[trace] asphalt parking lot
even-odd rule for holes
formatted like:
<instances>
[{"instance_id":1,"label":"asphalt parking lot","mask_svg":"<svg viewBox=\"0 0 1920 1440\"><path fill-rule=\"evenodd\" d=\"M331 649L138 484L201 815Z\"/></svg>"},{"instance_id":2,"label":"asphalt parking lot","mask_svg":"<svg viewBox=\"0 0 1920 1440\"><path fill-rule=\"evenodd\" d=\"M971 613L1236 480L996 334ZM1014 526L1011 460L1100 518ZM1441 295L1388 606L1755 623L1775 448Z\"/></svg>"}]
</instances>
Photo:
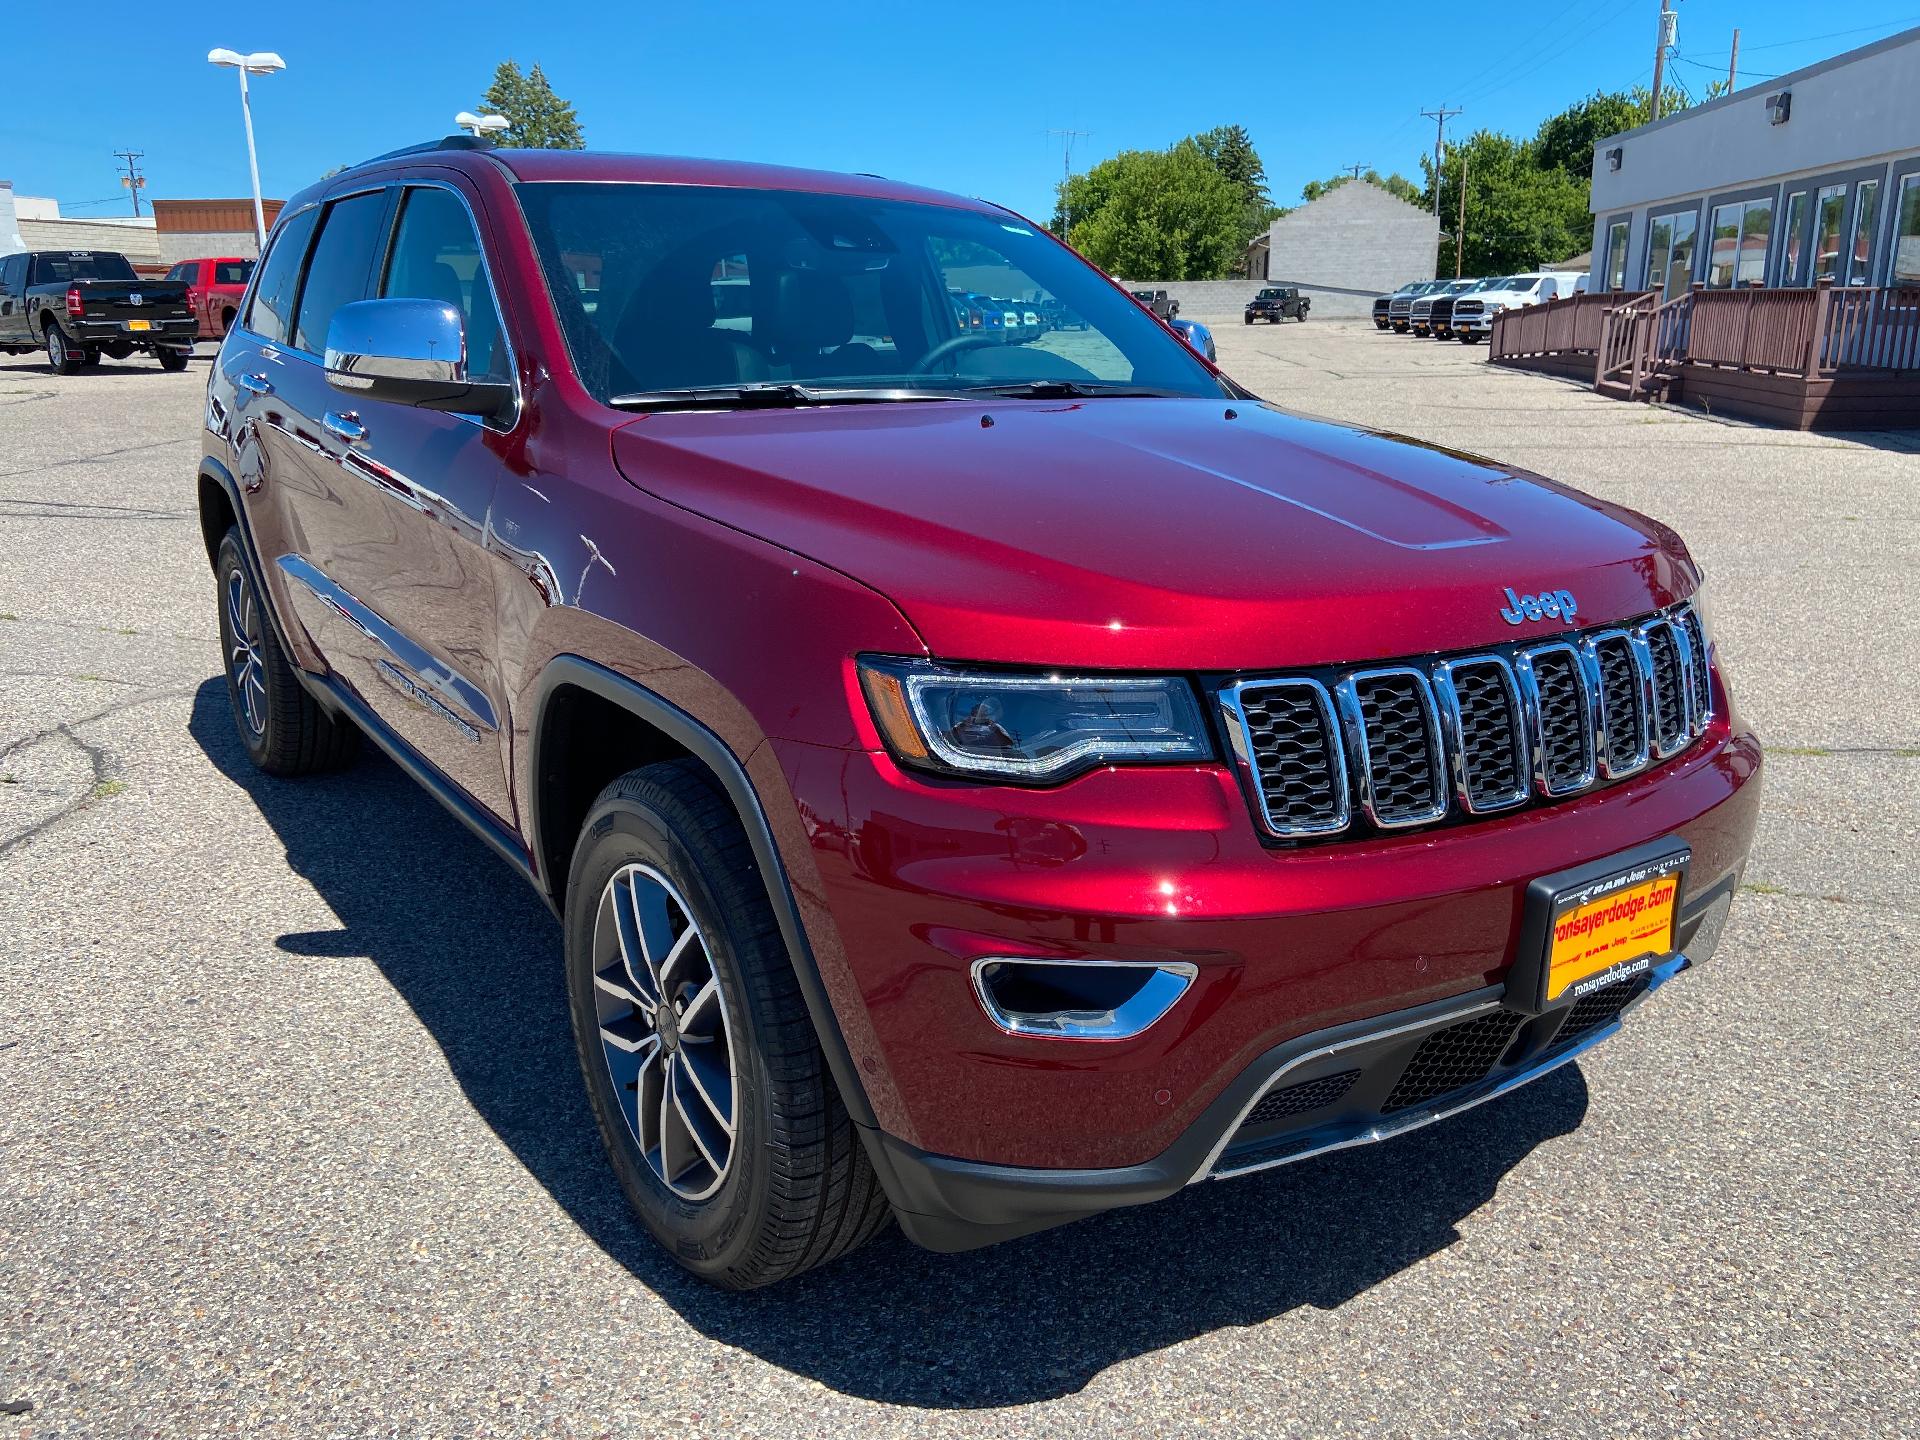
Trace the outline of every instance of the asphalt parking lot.
<instances>
[{"instance_id":1,"label":"asphalt parking lot","mask_svg":"<svg viewBox=\"0 0 1920 1440\"><path fill-rule=\"evenodd\" d=\"M225 708L211 587L190 496L207 349L183 376L138 359L59 379L36 357L0 358L0 1393L32 1409L0 1420L0 1438L235 1435L1912 1436L1920 1410L1920 1055L1912 1024L1920 887L1920 439L1790 435L1603 399L1564 382L1496 370L1475 350L1328 322L1253 328L1214 320L1223 368L1278 403L1498 457L1645 510L1679 527L1710 575L1714 620L1739 701L1771 750L1762 836L1719 956L1661 992L1622 1036L1528 1089L1401 1140L1182 1195L969 1256L929 1256L890 1234L842 1264L757 1296L723 1296L681 1275L631 1223L586 1115L566 1027L557 928L527 889L383 758L321 781L273 782L249 771Z\"/></svg>"}]
</instances>

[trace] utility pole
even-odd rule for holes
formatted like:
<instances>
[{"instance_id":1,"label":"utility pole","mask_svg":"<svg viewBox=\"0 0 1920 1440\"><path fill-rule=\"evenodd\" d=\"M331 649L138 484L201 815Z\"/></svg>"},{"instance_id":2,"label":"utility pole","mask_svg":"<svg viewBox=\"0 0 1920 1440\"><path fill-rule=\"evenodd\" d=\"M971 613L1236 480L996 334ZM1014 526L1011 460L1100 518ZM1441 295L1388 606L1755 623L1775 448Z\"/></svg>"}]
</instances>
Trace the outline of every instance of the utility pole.
<instances>
[{"instance_id":1,"label":"utility pole","mask_svg":"<svg viewBox=\"0 0 1920 1440\"><path fill-rule=\"evenodd\" d=\"M1730 55L1727 87L1730 94L1736 88L1737 78L1737 66L1740 38L1740 30L1737 26L1733 31L1732 43Z\"/></svg>"},{"instance_id":2,"label":"utility pole","mask_svg":"<svg viewBox=\"0 0 1920 1440\"><path fill-rule=\"evenodd\" d=\"M1444 133L1444 126L1448 118L1464 113L1462 109L1448 109L1444 105L1435 111L1419 111L1422 116L1436 119L1436 143L1434 155L1433 183L1434 197L1434 215L1437 221L1439 217L1439 199Z\"/></svg>"},{"instance_id":3,"label":"utility pole","mask_svg":"<svg viewBox=\"0 0 1920 1440\"><path fill-rule=\"evenodd\" d=\"M1469 153L1463 151L1462 168L1460 183L1458 218L1456 229L1456 280L1463 277L1463 264L1466 202Z\"/></svg>"},{"instance_id":4,"label":"utility pole","mask_svg":"<svg viewBox=\"0 0 1920 1440\"><path fill-rule=\"evenodd\" d=\"M1063 229L1062 240L1068 240L1071 228L1071 218L1068 186L1071 179L1071 150L1075 139L1091 137L1092 132L1069 129L1051 129L1046 133L1051 137L1063 137L1063 181L1061 193L1061 208Z\"/></svg>"},{"instance_id":5,"label":"utility pole","mask_svg":"<svg viewBox=\"0 0 1920 1440\"><path fill-rule=\"evenodd\" d=\"M1341 167L1350 173L1351 177L1355 180L1359 179L1362 171L1368 167L1363 164L1353 164Z\"/></svg>"},{"instance_id":6,"label":"utility pole","mask_svg":"<svg viewBox=\"0 0 1920 1440\"><path fill-rule=\"evenodd\" d=\"M1656 51L1653 73L1650 122L1660 119L1662 88L1667 49L1673 44L1677 19L1672 7L1672 0L1661 0Z\"/></svg>"},{"instance_id":7,"label":"utility pole","mask_svg":"<svg viewBox=\"0 0 1920 1440\"><path fill-rule=\"evenodd\" d=\"M141 216L140 192L145 186L145 177L139 173L136 162L144 157L144 152L134 151L113 152L116 156L125 162L126 174L121 177L121 185L130 191L133 207L133 213L136 218Z\"/></svg>"}]
</instances>

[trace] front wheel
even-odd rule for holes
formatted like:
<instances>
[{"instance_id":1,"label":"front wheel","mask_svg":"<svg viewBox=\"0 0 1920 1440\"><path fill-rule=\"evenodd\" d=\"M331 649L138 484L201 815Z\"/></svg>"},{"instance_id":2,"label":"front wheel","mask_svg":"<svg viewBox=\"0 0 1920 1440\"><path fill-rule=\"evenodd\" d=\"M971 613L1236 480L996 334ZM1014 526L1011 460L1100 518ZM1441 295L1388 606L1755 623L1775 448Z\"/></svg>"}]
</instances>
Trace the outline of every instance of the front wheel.
<instances>
[{"instance_id":1,"label":"front wheel","mask_svg":"<svg viewBox=\"0 0 1920 1440\"><path fill-rule=\"evenodd\" d=\"M695 760L675 760L629 772L603 790L588 815L571 864L565 915L566 970L574 1035L593 1113L621 1187L644 1225L682 1266L718 1286L745 1291L783 1280L853 1250L883 1228L891 1211L828 1070L748 839L720 783Z\"/></svg>"},{"instance_id":2,"label":"front wheel","mask_svg":"<svg viewBox=\"0 0 1920 1440\"><path fill-rule=\"evenodd\" d=\"M58 375L71 375L77 373L85 361L84 352L71 341L57 322L49 322L45 332L45 344L50 368Z\"/></svg>"}]
</instances>

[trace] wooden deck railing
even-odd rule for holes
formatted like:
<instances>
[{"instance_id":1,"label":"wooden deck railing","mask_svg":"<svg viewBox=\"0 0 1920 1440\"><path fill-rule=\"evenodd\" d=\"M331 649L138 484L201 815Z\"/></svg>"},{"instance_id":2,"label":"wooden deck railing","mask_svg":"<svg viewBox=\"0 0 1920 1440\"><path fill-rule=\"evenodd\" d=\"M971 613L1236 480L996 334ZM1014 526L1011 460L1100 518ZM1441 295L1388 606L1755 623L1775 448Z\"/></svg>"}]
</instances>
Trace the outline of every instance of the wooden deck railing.
<instances>
[{"instance_id":1,"label":"wooden deck railing","mask_svg":"<svg viewBox=\"0 0 1920 1440\"><path fill-rule=\"evenodd\" d=\"M1815 378L1862 370L1920 371L1920 286L1836 288L1824 280L1812 288L1711 290L1698 285L1661 303L1650 293L1588 294L1497 315L1490 337L1490 358L1593 353L1596 386L1625 385L1631 395L1642 395L1658 373L1688 363Z\"/></svg>"}]
</instances>

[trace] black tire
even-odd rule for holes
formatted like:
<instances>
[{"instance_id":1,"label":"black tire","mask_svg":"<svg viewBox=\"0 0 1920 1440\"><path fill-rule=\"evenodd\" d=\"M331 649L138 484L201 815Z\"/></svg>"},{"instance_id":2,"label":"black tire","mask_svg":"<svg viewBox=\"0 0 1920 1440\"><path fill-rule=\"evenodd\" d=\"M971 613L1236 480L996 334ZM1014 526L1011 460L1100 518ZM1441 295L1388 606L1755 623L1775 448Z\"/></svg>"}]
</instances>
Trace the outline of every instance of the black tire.
<instances>
[{"instance_id":1,"label":"black tire","mask_svg":"<svg viewBox=\"0 0 1920 1440\"><path fill-rule=\"evenodd\" d=\"M228 528L216 556L216 606L231 714L251 762L265 773L290 777L338 768L350 762L358 752L360 732L350 721L330 717L304 688L280 646L237 528ZM250 656L243 662L239 634L243 633Z\"/></svg>"},{"instance_id":2,"label":"black tire","mask_svg":"<svg viewBox=\"0 0 1920 1440\"><path fill-rule=\"evenodd\" d=\"M168 372L180 372L187 368L192 352L187 349L172 349L163 347L156 350L156 357L161 368Z\"/></svg>"},{"instance_id":3,"label":"black tire","mask_svg":"<svg viewBox=\"0 0 1920 1440\"><path fill-rule=\"evenodd\" d=\"M44 333L44 343L47 351L49 368L57 375L74 375L85 362L84 351L72 342L57 321L48 320Z\"/></svg>"},{"instance_id":4,"label":"black tire","mask_svg":"<svg viewBox=\"0 0 1920 1440\"><path fill-rule=\"evenodd\" d=\"M232 307L224 308L222 313L219 334L222 339L231 331L236 312Z\"/></svg>"},{"instance_id":5,"label":"black tire","mask_svg":"<svg viewBox=\"0 0 1920 1440\"><path fill-rule=\"evenodd\" d=\"M84 367L95 367L101 363L102 355L100 348L91 346L83 348L82 355L82 363Z\"/></svg>"},{"instance_id":6,"label":"black tire","mask_svg":"<svg viewBox=\"0 0 1920 1440\"><path fill-rule=\"evenodd\" d=\"M830 1075L748 840L725 791L703 765L680 759L630 772L608 785L593 804L574 852L564 912L567 979L576 1044L591 1107L617 1178L642 1223L680 1265L713 1284L738 1291L764 1287L847 1254L880 1232L892 1213ZM604 997L594 972L619 963L612 936L598 923L618 878L638 864L669 880L686 920L699 929L707 965L717 985L734 1066L728 1160L705 1198L683 1198L653 1166L624 1110L623 1096L642 1082L616 1083L601 1032ZM640 1008L629 1006L623 1024L648 1027Z\"/></svg>"}]
</instances>

